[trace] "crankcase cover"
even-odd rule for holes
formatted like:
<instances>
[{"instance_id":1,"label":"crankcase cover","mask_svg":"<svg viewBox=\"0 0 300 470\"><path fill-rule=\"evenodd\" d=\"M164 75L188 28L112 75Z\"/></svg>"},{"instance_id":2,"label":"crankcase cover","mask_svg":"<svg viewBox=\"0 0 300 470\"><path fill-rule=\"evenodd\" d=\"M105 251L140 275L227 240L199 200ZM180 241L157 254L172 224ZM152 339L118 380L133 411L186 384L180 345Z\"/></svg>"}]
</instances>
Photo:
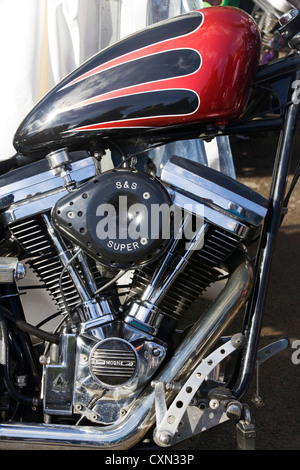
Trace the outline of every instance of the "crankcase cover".
<instances>
[{"instance_id":1,"label":"crankcase cover","mask_svg":"<svg viewBox=\"0 0 300 470\"><path fill-rule=\"evenodd\" d=\"M154 177L142 171L121 168L108 171L91 180L77 190L73 191L58 201L52 212L52 220L54 227L68 239L78 245L89 255L105 266L123 269L132 269L153 261L163 253L172 237L173 225L171 214L171 200L168 193L162 184ZM164 218L161 214L166 214L168 218ZM166 219L168 224L164 226Z\"/></svg>"}]
</instances>

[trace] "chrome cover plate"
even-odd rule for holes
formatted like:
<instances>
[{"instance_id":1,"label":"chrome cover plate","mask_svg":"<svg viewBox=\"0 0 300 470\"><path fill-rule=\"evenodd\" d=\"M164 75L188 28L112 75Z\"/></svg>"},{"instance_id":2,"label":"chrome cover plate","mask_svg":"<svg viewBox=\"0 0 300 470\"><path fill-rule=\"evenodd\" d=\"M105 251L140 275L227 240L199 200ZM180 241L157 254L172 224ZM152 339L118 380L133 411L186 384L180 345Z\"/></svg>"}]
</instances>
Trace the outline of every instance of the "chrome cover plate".
<instances>
[{"instance_id":1,"label":"chrome cover plate","mask_svg":"<svg viewBox=\"0 0 300 470\"><path fill-rule=\"evenodd\" d=\"M4 222L8 224L34 214L51 209L58 200L68 193L65 187L63 178L53 170L48 170L44 162L38 162L43 170L39 173L25 175L29 169L27 167L24 178L24 169L21 168L7 175L7 184L0 187L0 209L8 208L4 216ZM82 158L71 163L70 177L78 184L82 183L96 175L96 170L94 161L92 157ZM36 162L31 165L37 165Z\"/></svg>"},{"instance_id":2,"label":"chrome cover plate","mask_svg":"<svg viewBox=\"0 0 300 470\"><path fill-rule=\"evenodd\" d=\"M168 185L170 194L175 205L182 207L187 207L193 203L193 210L197 211L197 205L194 204L196 200L199 206L198 210L200 217L203 213L206 221L221 227L243 238L247 237L250 230L257 227L262 223L267 211L267 200L257 193L233 179L228 177L217 171L195 162L190 161L181 157L173 156L166 164L162 171L161 178L162 182Z\"/></svg>"},{"instance_id":3,"label":"chrome cover plate","mask_svg":"<svg viewBox=\"0 0 300 470\"><path fill-rule=\"evenodd\" d=\"M113 322L94 329L85 330L83 335L61 335L61 354L55 360L53 353L51 362L44 365L44 408L46 413L50 415L77 415L80 422L84 417L94 423L103 424L111 424L123 418L133 401L139 396L142 388L156 371L166 357L166 351L164 345L155 341L149 336L143 334L127 325L117 322ZM132 371L128 366L128 351L131 351L134 358ZM95 359L95 351L103 352L102 356ZM121 343L125 349L120 351ZM119 333L118 338L115 333Z\"/></svg>"}]
</instances>

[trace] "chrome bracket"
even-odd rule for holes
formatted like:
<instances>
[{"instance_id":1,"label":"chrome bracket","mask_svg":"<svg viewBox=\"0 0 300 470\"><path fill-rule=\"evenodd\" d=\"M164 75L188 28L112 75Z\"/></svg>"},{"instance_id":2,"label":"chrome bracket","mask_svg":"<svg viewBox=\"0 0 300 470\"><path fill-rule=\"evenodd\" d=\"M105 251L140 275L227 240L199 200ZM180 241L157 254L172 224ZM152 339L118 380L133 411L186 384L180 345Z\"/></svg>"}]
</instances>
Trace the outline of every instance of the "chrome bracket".
<instances>
[{"instance_id":1,"label":"chrome bracket","mask_svg":"<svg viewBox=\"0 0 300 470\"><path fill-rule=\"evenodd\" d=\"M245 337L241 334L236 334L231 339L207 356L193 372L183 386L171 404L167 409L165 394L166 389L170 389L171 384L166 385L161 382L154 384L155 388L155 402L156 420L157 426L154 432L154 440L156 444L164 447L174 444L174 441L178 442L178 438L180 434L180 429L183 425L183 418L186 412L190 411L192 400L199 388L215 367L225 358L238 349L244 347L245 343ZM202 427L207 429L207 422L209 422L211 427L223 421L227 418L225 405L221 406L211 403L209 408L202 409L197 409L197 429L199 429L199 419L203 420L203 426L200 422L200 432ZM211 419L212 412L214 419Z\"/></svg>"}]
</instances>

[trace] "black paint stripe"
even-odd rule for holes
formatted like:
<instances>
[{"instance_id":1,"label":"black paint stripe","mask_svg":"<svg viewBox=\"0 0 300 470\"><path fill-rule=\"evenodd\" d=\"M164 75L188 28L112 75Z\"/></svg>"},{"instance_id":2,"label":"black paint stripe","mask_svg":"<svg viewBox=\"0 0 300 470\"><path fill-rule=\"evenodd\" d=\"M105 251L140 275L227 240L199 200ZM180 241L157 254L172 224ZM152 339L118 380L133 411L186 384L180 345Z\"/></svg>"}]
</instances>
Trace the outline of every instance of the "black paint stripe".
<instances>
[{"instance_id":1,"label":"black paint stripe","mask_svg":"<svg viewBox=\"0 0 300 470\"><path fill-rule=\"evenodd\" d=\"M163 80L186 76L197 71L201 64L201 57L197 51L190 49L179 49L153 55L122 64L107 70L88 78L77 85L76 91L82 89L82 95L87 99L120 89L152 82L157 82Z\"/></svg>"},{"instance_id":2,"label":"black paint stripe","mask_svg":"<svg viewBox=\"0 0 300 470\"><path fill-rule=\"evenodd\" d=\"M69 83L97 67L103 64L129 53L157 43L172 39L189 34L197 29L203 23L203 15L199 13L194 12L170 19L164 22L155 24L145 29L127 37L108 48L103 51L81 67L68 78L67 82ZM66 86L66 82L61 85Z\"/></svg>"},{"instance_id":3,"label":"black paint stripe","mask_svg":"<svg viewBox=\"0 0 300 470\"><path fill-rule=\"evenodd\" d=\"M127 96L101 102L101 104L94 117L90 116L89 125L99 124L107 122L113 122L131 119L138 119L165 116L187 115L195 112L199 105L199 100L197 94L190 90L163 90ZM83 127L84 123L80 124L75 127Z\"/></svg>"}]
</instances>

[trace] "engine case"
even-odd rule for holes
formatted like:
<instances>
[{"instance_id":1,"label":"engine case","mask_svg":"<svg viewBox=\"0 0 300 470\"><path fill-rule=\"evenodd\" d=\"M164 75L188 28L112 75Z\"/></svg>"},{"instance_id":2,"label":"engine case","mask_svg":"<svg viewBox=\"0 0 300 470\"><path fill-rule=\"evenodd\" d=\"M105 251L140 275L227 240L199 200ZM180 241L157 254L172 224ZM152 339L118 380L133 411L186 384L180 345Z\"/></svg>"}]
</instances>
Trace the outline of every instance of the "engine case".
<instances>
[{"instance_id":1,"label":"engine case","mask_svg":"<svg viewBox=\"0 0 300 470\"><path fill-rule=\"evenodd\" d=\"M23 176L22 170L16 170L1 188L0 196L2 200L2 221L14 240L55 300L61 313L70 315L75 322L76 330L72 329L70 324L60 332L60 344L51 346L50 355L42 358L44 365L43 396L45 414L60 417L84 419L104 425L118 422L157 371L172 348L172 341L176 325L202 291L219 278L220 270L240 245L251 241L254 233L259 229L266 215L268 202L254 191L216 171L174 155L163 168L159 184L163 186L175 206L184 209L199 210L204 218L203 231L203 246L194 250L193 242L187 251L181 244L184 240L178 239L161 259L161 263L152 262L135 271L128 301L119 308L108 302L111 292L101 290L108 282L109 277L103 277L87 249L83 254L75 246L77 239L66 233L63 240L54 224L50 222L50 214L53 207L68 198L81 194L80 190L67 191L61 177L48 170L34 176ZM84 188L87 179L93 182L95 168L90 158L71 161L70 177ZM69 263L75 257L74 248L78 257L74 261L72 270L68 271ZM59 276L63 282L58 286ZM16 191L12 185L21 189Z\"/></svg>"},{"instance_id":2,"label":"engine case","mask_svg":"<svg viewBox=\"0 0 300 470\"><path fill-rule=\"evenodd\" d=\"M116 322L91 330L86 330L81 335L65 334L61 335L60 353L57 353L57 346L52 346L51 363L44 366L44 413L51 415L66 416L79 415L78 418L85 418L92 422L100 424L111 424L122 418L143 387L148 381L166 357L166 350L164 345L151 337L143 335L133 328L120 322ZM83 324L81 329L85 329Z\"/></svg>"}]
</instances>

